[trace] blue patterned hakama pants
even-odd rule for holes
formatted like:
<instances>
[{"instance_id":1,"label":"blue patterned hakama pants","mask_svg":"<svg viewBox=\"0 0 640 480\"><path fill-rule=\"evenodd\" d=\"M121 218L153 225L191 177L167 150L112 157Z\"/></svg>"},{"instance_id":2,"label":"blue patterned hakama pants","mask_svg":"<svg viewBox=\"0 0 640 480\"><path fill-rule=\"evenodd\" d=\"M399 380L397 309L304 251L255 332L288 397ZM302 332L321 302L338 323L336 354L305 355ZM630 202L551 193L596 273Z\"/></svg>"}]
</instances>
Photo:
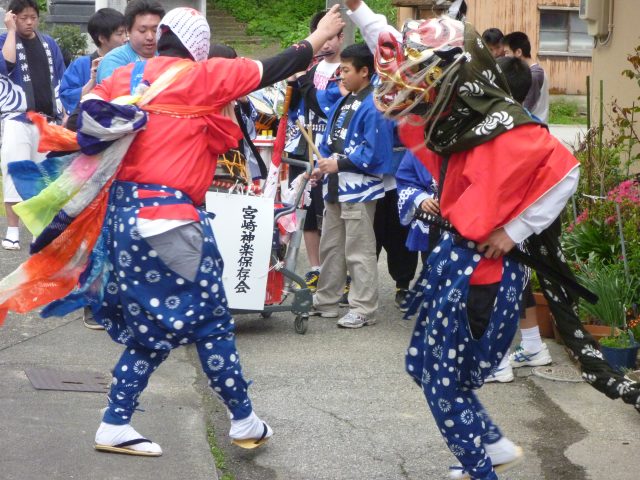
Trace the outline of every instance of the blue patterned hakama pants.
<instances>
[{"instance_id":1,"label":"blue patterned hakama pants","mask_svg":"<svg viewBox=\"0 0 640 480\"><path fill-rule=\"evenodd\" d=\"M511 343L517 329L524 277L524 270L520 265L505 258L503 265L503 275L488 326L480 338L474 339L469 328L466 305L470 277L481 258L474 243L457 243L446 233L430 256L416 287L419 291L413 301L411 311L419 308L418 316L406 360L407 371L421 387L437 424L451 451L474 479L493 480L497 478L483 445L494 443L502 437L500 430L493 423L473 391L483 385L485 377L495 370Z\"/></svg>"},{"instance_id":2,"label":"blue patterned hakama pants","mask_svg":"<svg viewBox=\"0 0 640 480\"><path fill-rule=\"evenodd\" d=\"M207 214L199 210L200 223L194 222L190 237L171 234L179 240L171 245L171 252L156 251L150 244L162 234L144 239L137 229L140 209L144 207L173 206L180 208L192 203L182 192L163 186L115 182L111 189L108 209L103 229L105 252L104 272L95 289L103 292L102 299L92 309L96 320L103 325L112 339L126 347L114 371L108 408L103 421L113 424L125 424L129 422L150 376L167 357L172 349L185 344L195 343L202 366L210 385L229 410L233 419L243 419L250 415L252 409L235 345L234 322L229 312L222 282L222 262ZM194 276L179 273L169 266L179 255L190 255Z\"/></svg>"}]
</instances>

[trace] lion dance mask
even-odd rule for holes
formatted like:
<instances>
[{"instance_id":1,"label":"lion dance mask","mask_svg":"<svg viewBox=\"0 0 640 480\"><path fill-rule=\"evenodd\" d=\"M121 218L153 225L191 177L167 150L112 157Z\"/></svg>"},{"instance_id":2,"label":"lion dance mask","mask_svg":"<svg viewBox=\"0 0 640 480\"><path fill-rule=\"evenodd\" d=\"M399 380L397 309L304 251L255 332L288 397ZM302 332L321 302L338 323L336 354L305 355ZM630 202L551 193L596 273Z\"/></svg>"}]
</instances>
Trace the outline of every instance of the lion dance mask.
<instances>
[{"instance_id":1,"label":"lion dance mask","mask_svg":"<svg viewBox=\"0 0 640 480\"><path fill-rule=\"evenodd\" d=\"M408 20L403 27L403 40L401 45L391 33L385 32L380 35L375 59L380 81L374 95L376 106L390 118L397 118L412 113L427 119L446 107L451 99L459 65L464 61L464 24L447 16L426 20Z\"/></svg>"}]
</instances>

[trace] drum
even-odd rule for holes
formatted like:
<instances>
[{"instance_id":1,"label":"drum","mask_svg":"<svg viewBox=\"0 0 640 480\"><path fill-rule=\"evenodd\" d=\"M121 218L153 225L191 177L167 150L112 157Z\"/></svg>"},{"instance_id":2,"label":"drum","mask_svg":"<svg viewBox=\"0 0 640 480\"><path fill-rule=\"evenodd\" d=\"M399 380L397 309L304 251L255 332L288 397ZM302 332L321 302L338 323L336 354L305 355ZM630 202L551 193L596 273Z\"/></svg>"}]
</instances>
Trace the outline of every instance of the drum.
<instances>
[{"instance_id":1,"label":"drum","mask_svg":"<svg viewBox=\"0 0 640 480\"><path fill-rule=\"evenodd\" d=\"M224 154L219 156L214 177L214 180L223 181L232 185L236 183L243 185L247 185L251 183L250 175L247 167L247 163L245 157L239 150L232 149Z\"/></svg>"},{"instance_id":2,"label":"drum","mask_svg":"<svg viewBox=\"0 0 640 480\"><path fill-rule=\"evenodd\" d=\"M259 97L255 93L248 95L258 114L255 124L256 130L259 136L264 131L269 131L267 130L275 131L277 116L273 109L264 99Z\"/></svg>"}]
</instances>

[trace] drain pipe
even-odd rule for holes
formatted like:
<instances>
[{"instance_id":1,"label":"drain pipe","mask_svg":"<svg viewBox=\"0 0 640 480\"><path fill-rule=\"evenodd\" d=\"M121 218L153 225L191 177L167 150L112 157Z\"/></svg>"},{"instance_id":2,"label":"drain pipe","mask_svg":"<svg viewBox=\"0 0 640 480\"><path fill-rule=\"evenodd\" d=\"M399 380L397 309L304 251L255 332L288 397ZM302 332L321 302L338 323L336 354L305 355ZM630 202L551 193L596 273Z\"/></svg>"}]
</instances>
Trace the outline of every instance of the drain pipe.
<instances>
[{"instance_id":1,"label":"drain pipe","mask_svg":"<svg viewBox=\"0 0 640 480\"><path fill-rule=\"evenodd\" d=\"M614 0L609 0L608 17L608 31L606 39L602 42L600 44L601 46L605 46L610 42L612 35L614 26L613 22L614 16Z\"/></svg>"}]
</instances>

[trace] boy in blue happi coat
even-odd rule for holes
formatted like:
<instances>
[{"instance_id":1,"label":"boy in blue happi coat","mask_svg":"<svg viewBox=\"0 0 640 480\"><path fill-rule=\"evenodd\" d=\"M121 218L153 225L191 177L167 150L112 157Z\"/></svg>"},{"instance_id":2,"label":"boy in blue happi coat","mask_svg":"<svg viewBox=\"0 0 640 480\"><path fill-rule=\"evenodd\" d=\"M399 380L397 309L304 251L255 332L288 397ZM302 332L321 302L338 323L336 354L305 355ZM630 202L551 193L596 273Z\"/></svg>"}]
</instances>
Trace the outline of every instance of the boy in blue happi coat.
<instances>
[{"instance_id":1,"label":"boy in blue happi coat","mask_svg":"<svg viewBox=\"0 0 640 480\"><path fill-rule=\"evenodd\" d=\"M123 45L126 41L125 18L123 14L113 8L102 8L95 12L89 19L87 26L87 30L97 48L95 52L89 55L82 56L73 61L66 70L61 82L60 91L60 98L67 113L71 114L75 109L83 95L89 93L96 85L97 68L103 57L113 49Z\"/></svg>"},{"instance_id":2,"label":"boy in blue happi coat","mask_svg":"<svg viewBox=\"0 0 640 480\"><path fill-rule=\"evenodd\" d=\"M429 251L429 235L431 227L420 220L414 219L415 210L422 210L434 214L439 214L437 195L437 185L431 174L411 151L407 151L404 156L396 173L398 196L398 206L400 221L403 225L410 225L410 229L405 246L410 250L422 252L424 261Z\"/></svg>"},{"instance_id":3,"label":"boy in blue happi coat","mask_svg":"<svg viewBox=\"0 0 640 480\"><path fill-rule=\"evenodd\" d=\"M0 35L0 111L2 115L3 143L0 154L1 158L2 182L4 201L7 214L7 232L0 245L7 250L20 250L19 219L13 210L13 206L22 200L8 172L8 164L13 161L30 160L38 162L44 160L44 153L38 152L39 136L37 128L23 114L28 111L35 111L48 117L50 121L61 122L63 113L59 99L59 83L65 69L62 53L53 38L38 31L39 19L39 6L34 0L10 0L4 19L6 33Z\"/></svg>"},{"instance_id":4,"label":"boy in blue happi coat","mask_svg":"<svg viewBox=\"0 0 640 480\"><path fill-rule=\"evenodd\" d=\"M350 93L335 103L328 115L328 123L320 148L320 156L315 176L323 175L323 192L325 204L325 214L320 245L320 254L322 261L321 274L315 298L313 314L328 318L338 318L337 310L347 270L351 273L353 279L349 296L349 312L338 321L339 326L347 328L357 328L375 323L375 314L378 304L376 244L373 228L376 200L384 196L383 174L390 170L388 163L392 161L393 133L393 123L385 119L375 107L372 96L371 77L374 71L373 56L364 43L346 47L341 54L341 83Z\"/></svg>"}]
</instances>

